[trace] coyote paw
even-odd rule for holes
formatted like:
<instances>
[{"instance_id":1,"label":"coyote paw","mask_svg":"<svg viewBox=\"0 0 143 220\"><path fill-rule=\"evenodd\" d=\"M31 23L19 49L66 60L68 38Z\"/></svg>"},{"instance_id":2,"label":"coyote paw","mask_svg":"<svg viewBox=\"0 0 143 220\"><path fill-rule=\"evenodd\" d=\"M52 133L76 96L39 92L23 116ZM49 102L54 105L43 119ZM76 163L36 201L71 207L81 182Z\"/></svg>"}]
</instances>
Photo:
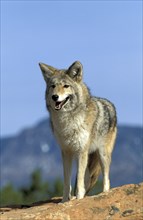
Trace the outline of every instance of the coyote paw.
<instances>
[{"instance_id":1,"label":"coyote paw","mask_svg":"<svg viewBox=\"0 0 143 220\"><path fill-rule=\"evenodd\" d=\"M69 201L71 199L67 198L63 198L60 203L64 203Z\"/></svg>"},{"instance_id":2,"label":"coyote paw","mask_svg":"<svg viewBox=\"0 0 143 220\"><path fill-rule=\"evenodd\" d=\"M81 190L83 191L78 192L76 196L77 199L81 199L84 198L85 194L85 190Z\"/></svg>"},{"instance_id":3,"label":"coyote paw","mask_svg":"<svg viewBox=\"0 0 143 220\"><path fill-rule=\"evenodd\" d=\"M61 202L62 203L67 202L71 200L71 195L69 196L64 196Z\"/></svg>"},{"instance_id":4,"label":"coyote paw","mask_svg":"<svg viewBox=\"0 0 143 220\"><path fill-rule=\"evenodd\" d=\"M84 195L80 195L80 194L75 197L78 199L83 199L84 197Z\"/></svg>"}]
</instances>

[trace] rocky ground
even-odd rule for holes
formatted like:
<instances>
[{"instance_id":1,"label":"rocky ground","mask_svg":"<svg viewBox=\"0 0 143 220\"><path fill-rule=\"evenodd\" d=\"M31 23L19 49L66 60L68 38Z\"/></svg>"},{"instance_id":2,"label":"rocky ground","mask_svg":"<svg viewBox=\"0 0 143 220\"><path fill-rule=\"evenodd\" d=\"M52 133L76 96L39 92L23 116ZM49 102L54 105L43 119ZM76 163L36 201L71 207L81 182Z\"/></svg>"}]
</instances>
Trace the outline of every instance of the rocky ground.
<instances>
[{"instance_id":1,"label":"rocky ground","mask_svg":"<svg viewBox=\"0 0 143 220\"><path fill-rule=\"evenodd\" d=\"M40 202L27 206L19 205L21 206L14 206L4 207L0 209L0 219L3 220L116 220L120 219L131 220L139 220L143 219L143 183L138 184L134 184L126 185L116 188L111 189L109 193L102 193L96 196L86 197L81 200L76 200L74 199L70 201L63 204L58 202L60 202L62 198L54 198L48 201L44 202Z\"/></svg>"}]
</instances>

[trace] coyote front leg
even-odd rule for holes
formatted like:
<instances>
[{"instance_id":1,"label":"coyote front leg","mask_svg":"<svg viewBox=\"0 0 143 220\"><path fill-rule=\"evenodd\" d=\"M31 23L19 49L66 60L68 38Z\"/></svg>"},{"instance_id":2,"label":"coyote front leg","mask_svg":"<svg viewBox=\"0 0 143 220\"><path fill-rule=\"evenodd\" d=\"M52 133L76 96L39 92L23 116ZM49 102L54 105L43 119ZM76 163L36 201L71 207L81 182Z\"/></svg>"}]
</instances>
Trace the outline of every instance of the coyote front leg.
<instances>
[{"instance_id":1,"label":"coyote front leg","mask_svg":"<svg viewBox=\"0 0 143 220\"><path fill-rule=\"evenodd\" d=\"M63 197L62 202L65 202L71 199L71 189L72 191L71 182L71 173L72 163L73 155L70 154L66 152L62 152L63 165L64 177L64 182Z\"/></svg>"},{"instance_id":2,"label":"coyote front leg","mask_svg":"<svg viewBox=\"0 0 143 220\"><path fill-rule=\"evenodd\" d=\"M76 195L77 199L82 199L84 197L86 189L85 191L85 181L84 183L85 176L85 172L87 167L88 157L88 152L83 152L79 154L78 157L78 164L77 179L77 184Z\"/></svg>"}]
</instances>

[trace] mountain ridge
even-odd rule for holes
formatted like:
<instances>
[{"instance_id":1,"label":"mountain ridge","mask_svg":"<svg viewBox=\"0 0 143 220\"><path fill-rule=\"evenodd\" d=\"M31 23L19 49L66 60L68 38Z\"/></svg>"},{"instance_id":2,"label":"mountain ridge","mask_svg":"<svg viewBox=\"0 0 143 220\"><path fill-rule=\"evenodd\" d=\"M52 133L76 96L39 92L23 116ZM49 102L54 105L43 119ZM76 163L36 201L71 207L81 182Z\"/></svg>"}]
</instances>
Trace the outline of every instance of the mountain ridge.
<instances>
[{"instance_id":1,"label":"mountain ridge","mask_svg":"<svg viewBox=\"0 0 143 220\"><path fill-rule=\"evenodd\" d=\"M63 177L61 157L60 149L54 137L50 127L50 122L48 118L40 121L32 127L24 129L14 136L1 138L1 187L11 182L14 186L18 187L29 183L31 174L35 169L40 168L43 174L43 178L49 181L53 180L57 177ZM143 131L142 127L138 126L118 125L118 132L116 144L113 154L110 174L111 178L111 186L115 187L115 186L132 183L137 183L142 181L142 160L141 156L142 152L142 139L143 141L142 132ZM17 169L17 168L19 168L19 173Z\"/></svg>"}]
</instances>

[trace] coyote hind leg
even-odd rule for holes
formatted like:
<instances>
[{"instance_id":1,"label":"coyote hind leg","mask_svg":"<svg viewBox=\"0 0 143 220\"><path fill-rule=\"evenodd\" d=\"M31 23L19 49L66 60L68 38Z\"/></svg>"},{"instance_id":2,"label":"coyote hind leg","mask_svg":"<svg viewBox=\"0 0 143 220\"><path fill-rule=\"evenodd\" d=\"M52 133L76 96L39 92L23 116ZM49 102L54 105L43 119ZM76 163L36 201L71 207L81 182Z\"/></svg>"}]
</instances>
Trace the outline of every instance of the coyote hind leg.
<instances>
[{"instance_id":1,"label":"coyote hind leg","mask_svg":"<svg viewBox=\"0 0 143 220\"><path fill-rule=\"evenodd\" d=\"M100 147L99 150L99 155L100 161L103 177L103 192L105 192L109 191L110 187L110 181L109 176L111 160L112 153L115 141L116 135L117 130L115 128L115 130L109 133L106 139L105 144L105 145Z\"/></svg>"}]
</instances>

